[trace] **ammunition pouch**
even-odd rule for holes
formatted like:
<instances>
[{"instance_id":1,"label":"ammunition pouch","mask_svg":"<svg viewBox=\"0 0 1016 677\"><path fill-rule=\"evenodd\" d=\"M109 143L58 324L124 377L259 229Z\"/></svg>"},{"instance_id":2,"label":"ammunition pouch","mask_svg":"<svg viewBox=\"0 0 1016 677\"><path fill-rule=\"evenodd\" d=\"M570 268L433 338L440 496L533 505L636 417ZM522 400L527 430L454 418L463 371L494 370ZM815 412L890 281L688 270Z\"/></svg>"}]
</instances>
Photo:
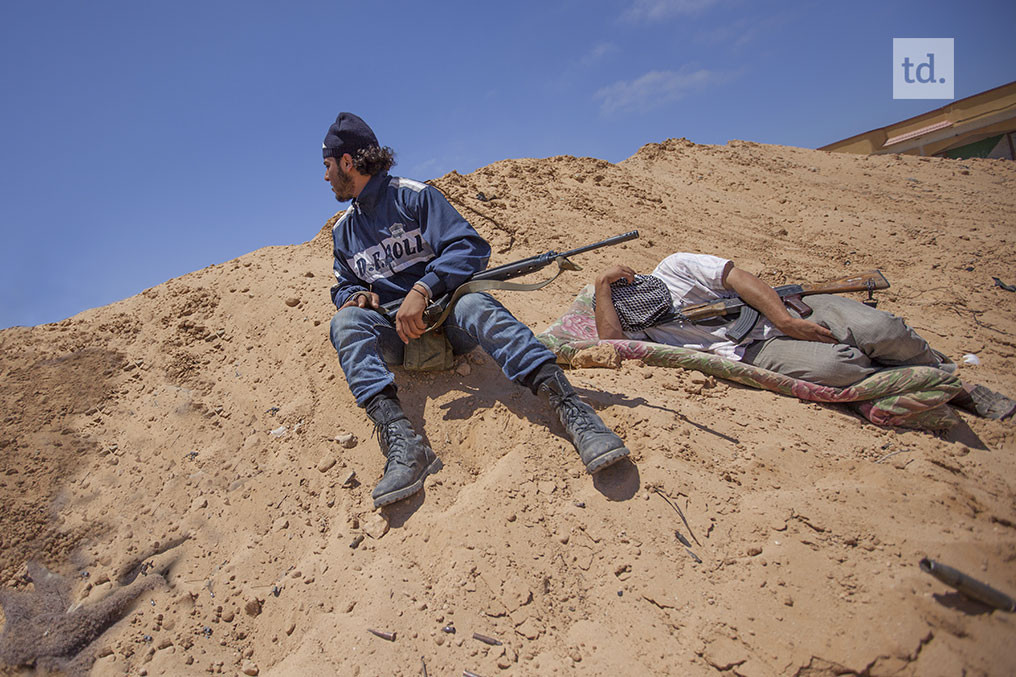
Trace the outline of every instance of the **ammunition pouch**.
<instances>
[{"instance_id":1,"label":"ammunition pouch","mask_svg":"<svg viewBox=\"0 0 1016 677\"><path fill-rule=\"evenodd\" d=\"M406 370L415 371L441 371L451 369L454 365L454 356L453 349L442 330L427 331L418 338L410 340L404 349L404 357L403 366Z\"/></svg>"}]
</instances>

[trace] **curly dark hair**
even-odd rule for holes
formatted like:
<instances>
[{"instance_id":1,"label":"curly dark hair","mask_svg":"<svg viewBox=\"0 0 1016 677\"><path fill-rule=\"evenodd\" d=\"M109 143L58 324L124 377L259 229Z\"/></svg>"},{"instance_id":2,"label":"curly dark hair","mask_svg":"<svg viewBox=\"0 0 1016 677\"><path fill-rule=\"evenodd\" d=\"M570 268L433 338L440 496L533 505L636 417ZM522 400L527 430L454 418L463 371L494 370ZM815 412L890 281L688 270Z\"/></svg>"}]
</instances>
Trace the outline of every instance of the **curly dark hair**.
<instances>
[{"instance_id":1,"label":"curly dark hair","mask_svg":"<svg viewBox=\"0 0 1016 677\"><path fill-rule=\"evenodd\" d=\"M373 176L379 173L387 171L396 164L394 151L389 147L370 146L371 147L359 149L353 157L353 164L355 169L360 173L366 175Z\"/></svg>"}]
</instances>

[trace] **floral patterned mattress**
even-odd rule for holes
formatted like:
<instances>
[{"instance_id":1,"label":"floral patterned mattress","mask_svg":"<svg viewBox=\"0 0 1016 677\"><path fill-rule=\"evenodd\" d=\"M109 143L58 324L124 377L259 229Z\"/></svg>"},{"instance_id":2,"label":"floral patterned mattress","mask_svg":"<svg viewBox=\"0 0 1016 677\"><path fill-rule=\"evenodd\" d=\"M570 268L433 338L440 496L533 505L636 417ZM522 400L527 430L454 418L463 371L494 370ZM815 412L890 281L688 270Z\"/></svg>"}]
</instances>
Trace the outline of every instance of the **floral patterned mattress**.
<instances>
[{"instance_id":1,"label":"floral patterned mattress","mask_svg":"<svg viewBox=\"0 0 1016 677\"><path fill-rule=\"evenodd\" d=\"M690 369L753 387L790 395L809 401L847 404L875 424L935 430L949 429L960 421L957 415L946 403L963 387L956 376L935 368L922 366L887 368L849 387L837 388L810 383L709 353L651 342L630 340L600 340L597 336L592 305L593 286L588 284L579 294L567 313L536 337L557 355L560 363L571 364L571 360L579 351L603 343L611 344L622 359L638 359L649 365Z\"/></svg>"}]
</instances>

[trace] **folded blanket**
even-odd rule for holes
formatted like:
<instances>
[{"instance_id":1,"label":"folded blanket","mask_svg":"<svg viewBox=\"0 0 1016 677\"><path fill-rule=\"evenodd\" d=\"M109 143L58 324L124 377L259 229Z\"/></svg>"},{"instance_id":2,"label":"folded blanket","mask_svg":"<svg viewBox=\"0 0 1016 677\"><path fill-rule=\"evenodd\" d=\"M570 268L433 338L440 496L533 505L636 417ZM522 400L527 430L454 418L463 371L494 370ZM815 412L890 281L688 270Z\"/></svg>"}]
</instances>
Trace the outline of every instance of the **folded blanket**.
<instances>
[{"instance_id":1,"label":"folded blanket","mask_svg":"<svg viewBox=\"0 0 1016 677\"><path fill-rule=\"evenodd\" d=\"M568 312L536 337L556 354L560 363L569 364L578 351L601 344L610 344L622 359L639 359L649 365L690 369L753 387L772 391L810 401L848 404L870 421L877 424L934 430L944 430L955 426L960 420L954 411L945 404L963 387L960 380L954 375L932 367L918 366L887 368L843 389L811 383L712 354L684 348L643 341L598 339L592 306L593 286L588 284L579 294Z\"/></svg>"}]
</instances>

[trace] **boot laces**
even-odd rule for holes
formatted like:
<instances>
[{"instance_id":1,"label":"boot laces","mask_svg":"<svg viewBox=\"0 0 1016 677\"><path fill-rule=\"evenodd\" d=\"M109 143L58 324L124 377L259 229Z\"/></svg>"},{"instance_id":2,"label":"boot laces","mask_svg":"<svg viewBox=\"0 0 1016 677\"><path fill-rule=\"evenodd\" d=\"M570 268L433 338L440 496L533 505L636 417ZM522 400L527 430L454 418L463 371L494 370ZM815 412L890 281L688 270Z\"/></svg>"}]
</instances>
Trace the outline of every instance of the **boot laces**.
<instances>
[{"instance_id":1,"label":"boot laces","mask_svg":"<svg viewBox=\"0 0 1016 677\"><path fill-rule=\"evenodd\" d=\"M385 452L386 458L385 471L387 471L390 465L394 462L404 465L409 465L408 461L411 439L404 426L398 425L399 420L393 421L380 421L375 423L371 437L377 437L379 443Z\"/></svg>"},{"instance_id":2,"label":"boot laces","mask_svg":"<svg viewBox=\"0 0 1016 677\"><path fill-rule=\"evenodd\" d=\"M575 395L570 395L562 398L559 406L563 419L567 422L567 426L575 433L594 432L600 430L601 426L598 420L588 407L588 405L584 405Z\"/></svg>"}]
</instances>

